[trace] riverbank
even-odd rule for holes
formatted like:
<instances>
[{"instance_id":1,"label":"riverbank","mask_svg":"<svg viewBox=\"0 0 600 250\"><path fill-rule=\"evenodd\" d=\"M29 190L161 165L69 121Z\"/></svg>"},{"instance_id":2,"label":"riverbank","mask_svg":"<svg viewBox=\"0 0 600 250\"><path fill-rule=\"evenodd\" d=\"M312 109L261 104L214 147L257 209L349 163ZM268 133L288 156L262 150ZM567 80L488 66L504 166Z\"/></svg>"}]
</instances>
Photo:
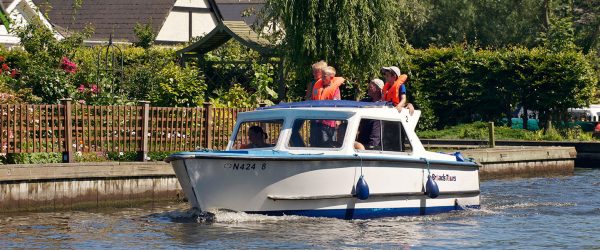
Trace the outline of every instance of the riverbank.
<instances>
[{"instance_id":1,"label":"riverbank","mask_svg":"<svg viewBox=\"0 0 600 250\"><path fill-rule=\"evenodd\" d=\"M81 163L6 165L0 165L0 212L23 211L42 211L85 208L133 206L137 203L143 203L167 200L182 200L181 188L170 165L163 162L107 162L103 163ZM510 177L534 177L573 173L576 150L572 147L499 147L491 149L476 149L463 151L463 156L472 158L481 163L480 176L481 180Z\"/></svg>"},{"instance_id":2,"label":"riverbank","mask_svg":"<svg viewBox=\"0 0 600 250\"><path fill-rule=\"evenodd\" d=\"M180 192L181 189L170 165L162 162L107 162L103 163L50 164L4 165L0 166L0 212L23 211L40 211L97 207L113 207L132 206L136 204L158 201L184 199Z\"/></svg>"}]
</instances>

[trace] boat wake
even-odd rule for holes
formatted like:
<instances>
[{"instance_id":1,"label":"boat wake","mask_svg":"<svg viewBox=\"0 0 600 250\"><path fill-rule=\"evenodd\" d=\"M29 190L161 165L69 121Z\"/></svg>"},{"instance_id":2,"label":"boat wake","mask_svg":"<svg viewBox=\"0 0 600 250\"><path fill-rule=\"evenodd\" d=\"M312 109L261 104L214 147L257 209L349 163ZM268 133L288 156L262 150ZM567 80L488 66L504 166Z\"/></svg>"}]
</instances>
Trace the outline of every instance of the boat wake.
<instances>
[{"instance_id":1,"label":"boat wake","mask_svg":"<svg viewBox=\"0 0 600 250\"><path fill-rule=\"evenodd\" d=\"M151 217L162 219L166 219L172 222L187 223L192 223L211 224L216 223L231 224L249 222L268 222L291 221L311 220L318 219L325 219L323 218L315 218L291 215L277 216L271 216L256 214L250 214L242 212L227 210L201 211L197 209L189 209L185 210L178 210L168 211L151 215Z\"/></svg>"},{"instance_id":2,"label":"boat wake","mask_svg":"<svg viewBox=\"0 0 600 250\"><path fill-rule=\"evenodd\" d=\"M195 222L199 223L210 224L215 221L215 215L211 213L201 211L197 209L189 209L185 210L179 210L167 211L150 215L152 217L160 219L165 219L173 222L186 223L191 223Z\"/></svg>"},{"instance_id":3,"label":"boat wake","mask_svg":"<svg viewBox=\"0 0 600 250\"><path fill-rule=\"evenodd\" d=\"M577 204L572 202L520 202L522 203L507 204L495 206L493 206L494 211L495 210L517 209L524 208L547 207L570 207L577 206Z\"/></svg>"},{"instance_id":4,"label":"boat wake","mask_svg":"<svg viewBox=\"0 0 600 250\"><path fill-rule=\"evenodd\" d=\"M291 215L277 216L272 216L257 214L250 214L243 212L239 212L228 210L218 210L210 212L215 216L215 222L220 223L232 223L255 222L267 222L290 221L308 220L315 219L308 217Z\"/></svg>"}]
</instances>

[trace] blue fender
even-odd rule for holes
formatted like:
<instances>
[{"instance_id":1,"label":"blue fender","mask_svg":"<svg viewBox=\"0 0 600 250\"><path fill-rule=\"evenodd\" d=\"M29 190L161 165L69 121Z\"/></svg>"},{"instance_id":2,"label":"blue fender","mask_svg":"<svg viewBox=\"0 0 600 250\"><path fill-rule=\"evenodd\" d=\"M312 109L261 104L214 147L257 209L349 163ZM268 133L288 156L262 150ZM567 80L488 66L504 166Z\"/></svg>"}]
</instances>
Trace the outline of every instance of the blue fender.
<instances>
[{"instance_id":1,"label":"blue fender","mask_svg":"<svg viewBox=\"0 0 600 250\"><path fill-rule=\"evenodd\" d=\"M356 197L361 200L365 200L368 199L369 195L369 188L367 183L363 175L361 175L356 185Z\"/></svg>"},{"instance_id":2,"label":"blue fender","mask_svg":"<svg viewBox=\"0 0 600 250\"><path fill-rule=\"evenodd\" d=\"M428 175L428 179L426 183L426 188L425 193L428 197L433 198L435 198L439 196L439 189L437 183L432 179L431 175Z\"/></svg>"}]
</instances>

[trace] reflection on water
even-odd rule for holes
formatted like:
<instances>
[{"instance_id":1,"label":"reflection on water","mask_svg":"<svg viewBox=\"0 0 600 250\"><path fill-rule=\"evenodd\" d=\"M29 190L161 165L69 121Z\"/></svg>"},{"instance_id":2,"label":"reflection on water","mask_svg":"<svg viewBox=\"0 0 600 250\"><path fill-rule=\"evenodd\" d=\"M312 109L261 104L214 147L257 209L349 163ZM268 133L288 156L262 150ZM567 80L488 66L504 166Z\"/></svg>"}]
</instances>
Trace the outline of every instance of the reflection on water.
<instances>
[{"instance_id":1,"label":"reflection on water","mask_svg":"<svg viewBox=\"0 0 600 250\"><path fill-rule=\"evenodd\" d=\"M67 212L4 214L0 215L0 245L4 248L156 248L390 248L398 249L417 248L535 248L594 248L600 246L600 194L600 170L577 170L575 175L563 177L499 180L482 182L482 209L453 212L434 216L385 218L381 219L348 221L333 219L292 216L274 217L222 211L216 211L213 222L209 223L183 203L154 204L150 206L119 209L75 211Z\"/></svg>"}]
</instances>

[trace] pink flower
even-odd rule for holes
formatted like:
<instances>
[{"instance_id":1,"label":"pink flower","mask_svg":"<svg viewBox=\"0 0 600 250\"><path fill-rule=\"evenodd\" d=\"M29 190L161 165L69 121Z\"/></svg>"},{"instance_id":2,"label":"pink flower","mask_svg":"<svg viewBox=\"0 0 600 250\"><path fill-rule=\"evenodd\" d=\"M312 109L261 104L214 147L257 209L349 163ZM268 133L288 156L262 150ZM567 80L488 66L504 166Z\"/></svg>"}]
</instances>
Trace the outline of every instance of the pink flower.
<instances>
[{"instance_id":1,"label":"pink flower","mask_svg":"<svg viewBox=\"0 0 600 250\"><path fill-rule=\"evenodd\" d=\"M63 57L61 63L60 67L66 72L72 74L76 73L77 69L77 65L73 62L68 59L67 57Z\"/></svg>"},{"instance_id":2,"label":"pink flower","mask_svg":"<svg viewBox=\"0 0 600 250\"><path fill-rule=\"evenodd\" d=\"M10 75L11 78L15 78L19 73L16 69L12 69Z\"/></svg>"},{"instance_id":3,"label":"pink flower","mask_svg":"<svg viewBox=\"0 0 600 250\"><path fill-rule=\"evenodd\" d=\"M82 84L81 84L78 89L78 91L82 93L83 92L85 91L85 86Z\"/></svg>"},{"instance_id":4,"label":"pink flower","mask_svg":"<svg viewBox=\"0 0 600 250\"><path fill-rule=\"evenodd\" d=\"M98 86L96 84L92 84L90 88L91 88L91 92L94 93L98 93L99 91Z\"/></svg>"},{"instance_id":5,"label":"pink flower","mask_svg":"<svg viewBox=\"0 0 600 250\"><path fill-rule=\"evenodd\" d=\"M79 100L78 102L81 104L86 104L86 101L84 100Z\"/></svg>"},{"instance_id":6,"label":"pink flower","mask_svg":"<svg viewBox=\"0 0 600 250\"><path fill-rule=\"evenodd\" d=\"M5 71L9 71L10 70L9 66L5 63L3 63L2 66L2 70Z\"/></svg>"}]
</instances>

